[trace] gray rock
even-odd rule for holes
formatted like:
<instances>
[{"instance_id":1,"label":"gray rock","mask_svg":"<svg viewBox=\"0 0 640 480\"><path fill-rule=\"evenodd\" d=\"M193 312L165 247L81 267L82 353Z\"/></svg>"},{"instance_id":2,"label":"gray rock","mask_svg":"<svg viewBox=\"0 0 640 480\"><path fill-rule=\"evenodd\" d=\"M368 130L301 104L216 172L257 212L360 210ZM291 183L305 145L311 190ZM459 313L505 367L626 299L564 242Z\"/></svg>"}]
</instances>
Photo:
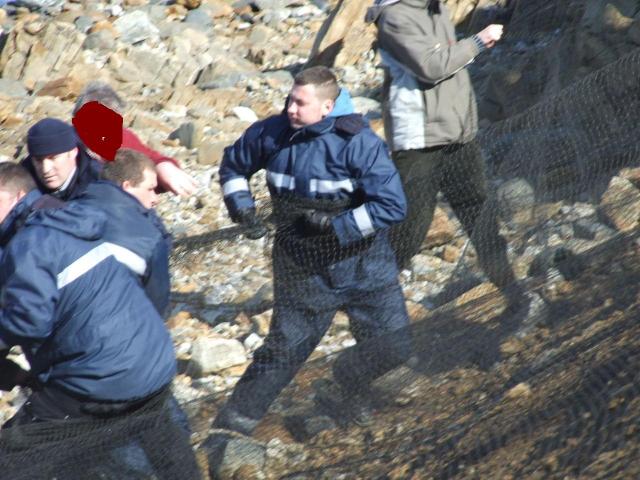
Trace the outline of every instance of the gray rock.
<instances>
[{"instance_id":1,"label":"gray rock","mask_svg":"<svg viewBox=\"0 0 640 480\"><path fill-rule=\"evenodd\" d=\"M15 80L4 78L0 78L0 94L2 94L11 97L23 97L28 95L27 91L19 80Z\"/></svg>"},{"instance_id":2,"label":"gray rock","mask_svg":"<svg viewBox=\"0 0 640 480\"><path fill-rule=\"evenodd\" d=\"M111 51L115 49L116 43L114 38L111 33L106 30L102 30L88 34L83 43L82 48L86 50L105 51Z\"/></svg>"},{"instance_id":3,"label":"gray rock","mask_svg":"<svg viewBox=\"0 0 640 480\"><path fill-rule=\"evenodd\" d=\"M202 137L202 129L194 122L186 122L181 125L169 135L169 139L177 139L181 145L189 149L198 147Z\"/></svg>"},{"instance_id":4,"label":"gray rock","mask_svg":"<svg viewBox=\"0 0 640 480\"><path fill-rule=\"evenodd\" d=\"M573 233L575 237L584 239L591 240L595 239L596 234L600 225L600 224L592 219L585 218L581 218L573 222Z\"/></svg>"},{"instance_id":5,"label":"gray rock","mask_svg":"<svg viewBox=\"0 0 640 480\"><path fill-rule=\"evenodd\" d=\"M82 15L78 17L77 17L74 23L76 27L79 31L83 33L87 33L89 29L90 29L94 22L95 21L91 18L87 16Z\"/></svg>"},{"instance_id":6,"label":"gray rock","mask_svg":"<svg viewBox=\"0 0 640 480\"><path fill-rule=\"evenodd\" d=\"M193 342L189 371L192 377L198 377L217 372L233 366L242 364L247 360L244 347L239 341L231 339L215 338L198 338Z\"/></svg>"},{"instance_id":7,"label":"gray rock","mask_svg":"<svg viewBox=\"0 0 640 480\"><path fill-rule=\"evenodd\" d=\"M210 31L213 27L213 22L211 16L202 8L195 8L197 9L190 10L185 17L184 22L190 26L202 31Z\"/></svg>"},{"instance_id":8,"label":"gray rock","mask_svg":"<svg viewBox=\"0 0 640 480\"><path fill-rule=\"evenodd\" d=\"M272 28L278 28L282 23L285 20L291 16L291 11L288 9L277 9L273 10L270 10L264 13L262 20L265 24Z\"/></svg>"},{"instance_id":9,"label":"gray rock","mask_svg":"<svg viewBox=\"0 0 640 480\"><path fill-rule=\"evenodd\" d=\"M164 40L164 39L175 38L180 36L184 30L190 28L190 26L182 22L163 22L158 24L160 38Z\"/></svg>"},{"instance_id":10,"label":"gray rock","mask_svg":"<svg viewBox=\"0 0 640 480\"><path fill-rule=\"evenodd\" d=\"M507 181L498 187L497 194L501 213L506 220L511 219L517 213L523 211L532 209L535 204L535 193L533 187L525 180L521 178L516 178Z\"/></svg>"},{"instance_id":11,"label":"gray rock","mask_svg":"<svg viewBox=\"0 0 640 480\"><path fill-rule=\"evenodd\" d=\"M236 478L232 475L241 467L254 467L256 475L263 470L266 459L266 448L261 444L248 438L235 437L231 437L226 446L221 464L218 468L218 478Z\"/></svg>"},{"instance_id":12,"label":"gray rock","mask_svg":"<svg viewBox=\"0 0 640 480\"><path fill-rule=\"evenodd\" d=\"M200 81L200 78L205 78L206 74L203 73L200 77L198 81L198 86L203 90L223 88L230 88L235 87L239 84L246 81L249 77L247 74L241 73L234 73L227 75L219 76L209 81Z\"/></svg>"},{"instance_id":13,"label":"gray rock","mask_svg":"<svg viewBox=\"0 0 640 480\"><path fill-rule=\"evenodd\" d=\"M255 112L251 108L241 106L237 106L232 109L235 116L240 120L246 122L252 123L257 122L258 118Z\"/></svg>"},{"instance_id":14,"label":"gray rock","mask_svg":"<svg viewBox=\"0 0 640 480\"><path fill-rule=\"evenodd\" d=\"M287 6L290 2L286 0L252 0L251 3L257 8L262 11L267 10L281 9Z\"/></svg>"},{"instance_id":15,"label":"gray rock","mask_svg":"<svg viewBox=\"0 0 640 480\"><path fill-rule=\"evenodd\" d=\"M120 40L124 42L133 44L138 43L155 36L159 35L159 30L151 21L148 15L140 9L123 15L113 23L114 27L121 33Z\"/></svg>"}]
</instances>

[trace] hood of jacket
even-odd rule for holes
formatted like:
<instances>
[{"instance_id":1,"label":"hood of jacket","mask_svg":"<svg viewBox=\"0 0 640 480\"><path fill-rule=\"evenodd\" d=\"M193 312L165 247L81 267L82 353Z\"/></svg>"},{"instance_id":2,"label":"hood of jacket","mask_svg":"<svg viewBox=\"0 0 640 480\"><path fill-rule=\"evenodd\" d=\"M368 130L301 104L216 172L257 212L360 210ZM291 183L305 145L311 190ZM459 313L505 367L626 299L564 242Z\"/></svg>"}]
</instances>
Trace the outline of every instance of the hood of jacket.
<instances>
[{"instance_id":1,"label":"hood of jacket","mask_svg":"<svg viewBox=\"0 0 640 480\"><path fill-rule=\"evenodd\" d=\"M107 216L99 209L89 206L72 202L56 209L46 209L34 211L30 214L25 223L25 226L38 226L55 229L82 240L93 241L101 238L106 228Z\"/></svg>"},{"instance_id":2,"label":"hood of jacket","mask_svg":"<svg viewBox=\"0 0 640 480\"><path fill-rule=\"evenodd\" d=\"M4 248L15 234L17 231L24 223L31 212L32 206L42 195L36 188L28 193L21 199L18 202L0 225L0 247Z\"/></svg>"},{"instance_id":3,"label":"hood of jacket","mask_svg":"<svg viewBox=\"0 0 640 480\"><path fill-rule=\"evenodd\" d=\"M127 247L137 252L145 251L149 246L149 240L153 243L163 238L171 245L171 236L167 231L163 223L154 210L145 208L136 198L123 190L115 183L103 180L90 183L85 191L76 201L80 204L103 211L109 219L108 232L109 241L125 242ZM143 217L148 223L141 221ZM150 229L151 224L154 228Z\"/></svg>"},{"instance_id":4,"label":"hood of jacket","mask_svg":"<svg viewBox=\"0 0 640 480\"><path fill-rule=\"evenodd\" d=\"M328 115L332 117L337 117L352 114L355 112L354 106L349 92L345 88L341 88L338 96L336 99L334 107Z\"/></svg>"}]
</instances>

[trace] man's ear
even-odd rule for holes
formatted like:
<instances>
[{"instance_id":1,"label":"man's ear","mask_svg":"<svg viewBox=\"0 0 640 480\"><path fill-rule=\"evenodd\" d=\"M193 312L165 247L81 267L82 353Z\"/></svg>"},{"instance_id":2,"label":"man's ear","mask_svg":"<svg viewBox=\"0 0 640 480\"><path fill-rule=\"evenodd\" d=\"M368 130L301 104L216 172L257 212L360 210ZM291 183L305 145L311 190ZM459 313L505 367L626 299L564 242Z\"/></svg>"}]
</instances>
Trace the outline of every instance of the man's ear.
<instances>
[{"instance_id":1,"label":"man's ear","mask_svg":"<svg viewBox=\"0 0 640 480\"><path fill-rule=\"evenodd\" d=\"M17 199L17 201L19 201L24 197L26 196L28 192L23 191L25 190L20 189L17 193L16 195Z\"/></svg>"},{"instance_id":2,"label":"man's ear","mask_svg":"<svg viewBox=\"0 0 640 480\"><path fill-rule=\"evenodd\" d=\"M332 99L325 99L322 103L322 113L323 117L326 117L333 109L335 105L335 101Z\"/></svg>"},{"instance_id":3,"label":"man's ear","mask_svg":"<svg viewBox=\"0 0 640 480\"><path fill-rule=\"evenodd\" d=\"M129 192L132 186L133 186L129 180L124 180L121 186L122 189L128 192Z\"/></svg>"}]
</instances>

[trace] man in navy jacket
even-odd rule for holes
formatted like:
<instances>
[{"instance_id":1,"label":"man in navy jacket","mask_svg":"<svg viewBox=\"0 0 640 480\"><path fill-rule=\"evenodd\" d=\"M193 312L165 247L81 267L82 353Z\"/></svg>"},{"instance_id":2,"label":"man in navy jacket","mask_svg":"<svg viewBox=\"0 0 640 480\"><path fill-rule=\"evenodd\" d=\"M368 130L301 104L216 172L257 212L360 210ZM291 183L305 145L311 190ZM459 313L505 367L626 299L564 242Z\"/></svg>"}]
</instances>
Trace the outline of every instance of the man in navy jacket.
<instances>
[{"instance_id":1,"label":"man in navy jacket","mask_svg":"<svg viewBox=\"0 0 640 480\"><path fill-rule=\"evenodd\" d=\"M135 272L140 278L147 294L161 316L165 315L169 303L170 289L169 257L172 245L171 236L167 231L162 221L153 209L157 202L157 177L155 164L143 154L129 149L119 149L114 160L105 164L101 175L104 180L96 181L89 184L82 195L76 199L75 203L103 211L108 217L103 239L125 248L138 257Z\"/></svg>"},{"instance_id":2,"label":"man in navy jacket","mask_svg":"<svg viewBox=\"0 0 640 480\"><path fill-rule=\"evenodd\" d=\"M256 226L255 208L248 181L255 172L265 168L277 227L273 250L274 288L274 311L269 334L235 389L229 401L216 418L214 426L250 434L278 394L292 379L326 332L337 310L345 310L350 318L352 331L357 341L367 345L372 339L393 336L395 340L376 352L362 349L358 365L335 364L334 377L343 388L354 394L365 391L372 380L403 362L409 354L408 334L401 336L396 333L407 329L408 319L393 253L388 243L386 228L404 219L406 206L399 176L389 157L386 145L370 129L361 115L354 114L347 92L339 89L335 76L326 67L313 67L296 75L288 100L286 112L255 123L231 146L226 149L220 169L220 180L226 205L233 220L251 226Z\"/></svg>"},{"instance_id":3,"label":"man in navy jacket","mask_svg":"<svg viewBox=\"0 0 640 480\"><path fill-rule=\"evenodd\" d=\"M88 155L78 138L73 126L61 120L53 118L45 118L34 124L27 133L27 145L29 156L20 163L31 173L39 191L49 194L64 201L75 198L83 193L89 183L99 179L101 167L100 163Z\"/></svg>"},{"instance_id":4,"label":"man in navy jacket","mask_svg":"<svg viewBox=\"0 0 640 480\"><path fill-rule=\"evenodd\" d=\"M26 404L2 428L14 428L29 423L74 418L87 420L114 417L140 410L151 404L164 405L171 396L169 386L176 372L176 363L171 336L133 271L141 268L140 256L128 249L103 239L108 217L100 210L84 205L71 203L57 208L33 210L17 229L8 224L21 217L12 214L23 210L25 203L38 201L39 195L29 174L19 164L0 164L0 209L1 231L15 232L4 248L0 265L1 310L0 315L0 357L4 358L9 347L19 344L31 366L31 375L38 383ZM171 429L172 437L179 440L173 448L187 455L190 450L187 439L176 429ZM182 471L191 466L190 478L195 478L197 469L194 458L187 457L179 460ZM170 469L179 467L177 460L158 473L163 478L171 478Z\"/></svg>"}]
</instances>

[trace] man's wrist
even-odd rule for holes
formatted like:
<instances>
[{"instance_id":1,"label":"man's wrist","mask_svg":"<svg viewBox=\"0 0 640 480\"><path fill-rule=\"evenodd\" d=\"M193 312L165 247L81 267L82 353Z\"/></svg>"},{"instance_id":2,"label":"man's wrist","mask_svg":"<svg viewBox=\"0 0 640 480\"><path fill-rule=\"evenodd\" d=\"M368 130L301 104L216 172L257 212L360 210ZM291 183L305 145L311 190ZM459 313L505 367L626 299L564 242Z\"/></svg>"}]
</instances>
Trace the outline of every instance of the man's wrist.
<instances>
[{"instance_id":1,"label":"man's wrist","mask_svg":"<svg viewBox=\"0 0 640 480\"><path fill-rule=\"evenodd\" d=\"M475 43L478 48L480 54L481 53L488 48L486 46L485 44L480 37L476 34L475 34L471 36L472 39Z\"/></svg>"}]
</instances>

